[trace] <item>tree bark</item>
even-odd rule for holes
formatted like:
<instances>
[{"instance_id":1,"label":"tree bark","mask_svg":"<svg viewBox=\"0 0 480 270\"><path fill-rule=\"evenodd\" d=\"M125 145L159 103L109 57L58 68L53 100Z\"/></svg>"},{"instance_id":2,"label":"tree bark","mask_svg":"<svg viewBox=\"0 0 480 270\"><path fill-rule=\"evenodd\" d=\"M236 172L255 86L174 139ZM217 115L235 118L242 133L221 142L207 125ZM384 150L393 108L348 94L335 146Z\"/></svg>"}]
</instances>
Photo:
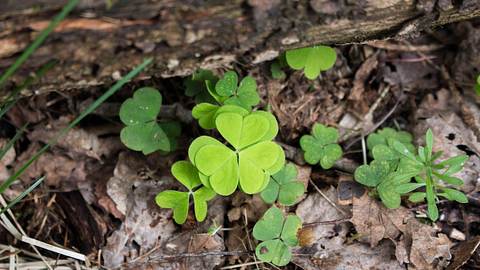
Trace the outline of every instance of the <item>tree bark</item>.
<instances>
[{"instance_id":1,"label":"tree bark","mask_svg":"<svg viewBox=\"0 0 480 270\"><path fill-rule=\"evenodd\" d=\"M220 68L237 61L248 66L274 59L284 50L317 44L332 44L339 45L393 37L403 37L453 22L474 18L480 16L480 4L478 0L451 1L440 0L437 4L429 0L363 0L359 1L337 0L285 0L234 0L230 1L172 0L155 1L151 0L83 0L72 14L57 27L55 31L12 79L10 87L16 84L51 59L59 61L54 68L28 89L27 94L78 89L110 83L142 61L145 57L154 57L154 64L139 78L182 76L187 75L199 67L208 68ZM56 0L7 1L0 4L0 70L6 69L43 28L66 1ZM107 7L107 2L112 2L113 6Z\"/></svg>"}]
</instances>

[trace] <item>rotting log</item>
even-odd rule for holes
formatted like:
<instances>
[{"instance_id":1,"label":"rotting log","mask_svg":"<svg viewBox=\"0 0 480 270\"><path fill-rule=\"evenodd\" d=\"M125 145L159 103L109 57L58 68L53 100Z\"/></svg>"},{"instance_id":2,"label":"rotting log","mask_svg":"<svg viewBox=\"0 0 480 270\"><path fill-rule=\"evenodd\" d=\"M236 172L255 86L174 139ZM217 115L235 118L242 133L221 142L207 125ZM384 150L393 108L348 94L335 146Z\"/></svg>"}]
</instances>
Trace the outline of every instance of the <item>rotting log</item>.
<instances>
[{"instance_id":1,"label":"rotting log","mask_svg":"<svg viewBox=\"0 0 480 270\"><path fill-rule=\"evenodd\" d=\"M22 94L26 95L86 88L110 83L138 64L146 57L154 57L154 65L140 78L182 76L189 74L198 67L209 68L227 67L234 62L251 65L274 59L282 50L317 44L346 44L393 37L404 37L456 21L471 19L480 16L480 1L474 0L453 1L445 0L436 1L424 0L369 0L355 1L319 0L301 1L285 0L234 0L230 1L176 0L151 1L145 0L83 0L72 14L64 21L12 79L6 91L51 59L59 60L54 68ZM0 5L0 71L5 70L67 1L55 0L25 0L21 1L3 1ZM113 5L107 8L109 1Z\"/></svg>"}]
</instances>

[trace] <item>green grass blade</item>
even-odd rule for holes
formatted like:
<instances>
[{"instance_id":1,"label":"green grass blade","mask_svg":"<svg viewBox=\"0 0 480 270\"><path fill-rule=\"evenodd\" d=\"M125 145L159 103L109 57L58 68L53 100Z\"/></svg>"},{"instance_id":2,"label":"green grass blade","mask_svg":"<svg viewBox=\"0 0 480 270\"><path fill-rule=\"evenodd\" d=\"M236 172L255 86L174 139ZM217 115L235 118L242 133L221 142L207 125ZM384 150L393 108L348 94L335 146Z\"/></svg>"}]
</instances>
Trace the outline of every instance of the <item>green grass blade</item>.
<instances>
[{"instance_id":1,"label":"green grass blade","mask_svg":"<svg viewBox=\"0 0 480 270\"><path fill-rule=\"evenodd\" d=\"M7 210L11 208L19 202L30 193L41 183L42 183L45 178L45 176L42 176L34 182L31 186L21 193L21 194L11 201L10 201L6 207L0 210L0 215L5 213Z\"/></svg>"},{"instance_id":2,"label":"green grass blade","mask_svg":"<svg viewBox=\"0 0 480 270\"><path fill-rule=\"evenodd\" d=\"M0 120L4 115L5 113L13 107L16 103L18 101L20 92L24 89L28 87L37 80L41 77L57 63L53 60L48 62L44 65L32 76L28 76L28 78L18 87L7 97L5 102L0 107Z\"/></svg>"},{"instance_id":3,"label":"green grass blade","mask_svg":"<svg viewBox=\"0 0 480 270\"><path fill-rule=\"evenodd\" d=\"M151 63L153 58L147 59L141 64L131 71L124 77L116 83L100 97L94 102L74 120L65 128L62 130L44 146L27 161L18 171L7 179L0 187L0 194L2 194L18 177L22 175L25 170L48 149L57 142L58 139L63 136L83 119L83 118L96 109L107 99L122 87L125 83L129 81L141 72L145 67Z\"/></svg>"},{"instance_id":4,"label":"green grass blade","mask_svg":"<svg viewBox=\"0 0 480 270\"><path fill-rule=\"evenodd\" d=\"M64 7L60 13L56 16L53 19L50 23L36 38L14 63L9 67L5 73L1 75L0 80L0 87L4 86L3 85L17 70L35 51L44 41L47 37L53 30L70 12L77 4L80 0L70 0Z\"/></svg>"},{"instance_id":5,"label":"green grass blade","mask_svg":"<svg viewBox=\"0 0 480 270\"><path fill-rule=\"evenodd\" d=\"M4 147L0 149L0 160L2 159L9 150L14 144L21 136L24 132L28 124L25 124L21 129L17 131L14 137L10 140L8 142Z\"/></svg>"}]
</instances>

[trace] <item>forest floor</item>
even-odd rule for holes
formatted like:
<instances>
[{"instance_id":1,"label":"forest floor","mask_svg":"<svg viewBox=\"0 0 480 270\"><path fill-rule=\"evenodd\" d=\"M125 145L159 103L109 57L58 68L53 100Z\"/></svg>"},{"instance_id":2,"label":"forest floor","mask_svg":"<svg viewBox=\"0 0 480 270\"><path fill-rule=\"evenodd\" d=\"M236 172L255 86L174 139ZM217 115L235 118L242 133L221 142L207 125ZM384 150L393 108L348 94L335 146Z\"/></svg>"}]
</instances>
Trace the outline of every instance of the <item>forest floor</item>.
<instances>
[{"instance_id":1,"label":"forest floor","mask_svg":"<svg viewBox=\"0 0 480 270\"><path fill-rule=\"evenodd\" d=\"M268 109L278 118L280 131L276 139L286 150L288 160L296 164L299 171L299 180L303 181L308 191L299 204L288 209L302 218L304 225L299 233L300 247L294 249L292 262L284 269L444 269L480 269L480 263L480 157L480 96L475 95L474 82L480 71L480 23L473 21L453 24L404 41L388 40L335 47L338 57L335 66L313 81L305 79L302 71L285 70L285 79L272 79L269 61L252 67L240 59L231 67L213 71L217 74L233 69L243 76L250 75L256 79L262 100L259 107ZM268 207L259 197L237 193L229 198L217 197L209 203L208 218L199 224L191 213L183 226L173 222L171 210L162 209L155 204L154 197L162 190L179 187L170 174L170 166L176 161L185 159L189 142L204 132L191 117L190 111L195 104L192 98L185 96L184 77L174 77L167 79L156 78L130 83L72 130L68 135L35 162L18 182L3 195L10 200L22 192L38 175L47 175L45 182L11 210L15 221L31 238L70 249L87 256L89 263L81 267L102 267L117 269L279 269L256 261L251 229ZM468 205L444 200L439 203L440 219L433 224L426 220L426 204L414 204L404 201L399 209L387 210L362 187L353 180L353 170L363 162L361 138L383 127L391 127L412 132L416 144L422 145L425 132L430 127L435 135L434 151L443 151L447 157L466 153L470 157L460 177L465 183L462 188L469 198ZM88 91L54 92L21 99L0 123L0 146L26 123L30 123L28 133L0 163L0 179L6 178L11 172L19 167L102 92L100 87ZM161 117L182 122L182 130L177 149L167 155L156 153L146 156L128 149L120 143L119 135L122 125L118 117L119 105L142 85L158 88L164 97ZM317 122L338 128L345 154L331 170L305 164L298 140ZM41 260L28 245L17 241L4 227L0 226L0 250L9 245L22 262L42 267ZM73 261L55 253L41 251L45 260L57 260L58 266L75 267ZM0 268L8 267L8 256L0 257ZM208 235L209 228L219 228L219 233Z\"/></svg>"}]
</instances>

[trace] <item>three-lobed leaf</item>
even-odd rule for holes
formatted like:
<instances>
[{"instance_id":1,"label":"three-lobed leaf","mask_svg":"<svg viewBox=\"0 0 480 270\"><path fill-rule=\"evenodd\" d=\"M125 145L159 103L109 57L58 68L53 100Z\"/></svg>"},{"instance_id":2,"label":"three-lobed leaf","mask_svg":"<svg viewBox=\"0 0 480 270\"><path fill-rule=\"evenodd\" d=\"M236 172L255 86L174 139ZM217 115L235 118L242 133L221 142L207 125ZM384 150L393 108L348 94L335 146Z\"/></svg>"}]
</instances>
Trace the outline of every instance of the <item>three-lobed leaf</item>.
<instances>
[{"instance_id":1,"label":"three-lobed leaf","mask_svg":"<svg viewBox=\"0 0 480 270\"><path fill-rule=\"evenodd\" d=\"M298 200L305 192L303 183L296 180L297 176L297 170L294 164L287 164L280 171L275 174L271 176L270 180L266 188L260 194L263 200L267 203L272 204L278 200L278 203L288 206L294 205Z\"/></svg>"},{"instance_id":2,"label":"three-lobed leaf","mask_svg":"<svg viewBox=\"0 0 480 270\"><path fill-rule=\"evenodd\" d=\"M316 123L312 129L312 135L305 135L301 137L300 141L300 145L304 152L304 158L306 162L313 165L319 163L323 169L327 169L331 168L337 160L341 158L343 152L341 148L337 143L339 136L338 130L334 128L325 126L321 124Z\"/></svg>"},{"instance_id":3,"label":"three-lobed leaf","mask_svg":"<svg viewBox=\"0 0 480 270\"><path fill-rule=\"evenodd\" d=\"M327 70L333 67L336 61L336 53L334 49L330 47L326 46L319 45L314 47L302 48L290 50L286 52L286 60L289 66L295 70L299 70L304 69L304 74L308 79L312 80L318 77L321 71Z\"/></svg>"},{"instance_id":4,"label":"three-lobed leaf","mask_svg":"<svg viewBox=\"0 0 480 270\"><path fill-rule=\"evenodd\" d=\"M285 218L281 210L275 207L272 207L266 211L263 216L255 225L253 229L253 235L255 239L262 241L256 248L256 254L259 259L265 262L270 262L278 266L283 266L289 263L291 258L291 253L289 247L297 246L298 242L297 234L302 225L301 219L295 215L289 215Z\"/></svg>"},{"instance_id":5,"label":"three-lobed leaf","mask_svg":"<svg viewBox=\"0 0 480 270\"><path fill-rule=\"evenodd\" d=\"M266 112L253 112L246 115L231 111L221 112L215 119L216 127L220 133L235 150L232 149L213 138L204 136L198 138L191 143L189 150L189 157L191 161L199 170L201 180L205 186L210 187L217 193L224 196L232 194L239 184L244 193L252 194L260 192L267 186L270 176L278 171L283 167L285 160L285 155L282 148L271 140L275 137L278 131L278 125L274 116Z\"/></svg>"},{"instance_id":6,"label":"three-lobed leaf","mask_svg":"<svg viewBox=\"0 0 480 270\"><path fill-rule=\"evenodd\" d=\"M167 190L159 193L156 197L156 203L163 208L169 208L173 210L173 216L176 223L183 224L187 219L190 200L190 195L193 195L195 217L198 221L202 221L206 218L208 205L207 202L215 197L215 192L207 187L198 187L202 185L198 170L189 161L178 161L172 165L171 170L173 176L189 190L186 192L171 190Z\"/></svg>"},{"instance_id":7,"label":"three-lobed leaf","mask_svg":"<svg viewBox=\"0 0 480 270\"><path fill-rule=\"evenodd\" d=\"M180 132L167 132L161 127L167 127L169 131L174 131L173 125L167 126L157 123L156 118L159 113L162 100L162 96L156 89L148 87L137 89L132 98L128 98L121 106L119 114L121 121L126 125L122 130L120 134L121 141L129 148L136 151L141 151L146 155L159 150L167 152L173 149L176 143L174 138L178 136ZM179 124L175 125L179 130Z\"/></svg>"}]
</instances>

